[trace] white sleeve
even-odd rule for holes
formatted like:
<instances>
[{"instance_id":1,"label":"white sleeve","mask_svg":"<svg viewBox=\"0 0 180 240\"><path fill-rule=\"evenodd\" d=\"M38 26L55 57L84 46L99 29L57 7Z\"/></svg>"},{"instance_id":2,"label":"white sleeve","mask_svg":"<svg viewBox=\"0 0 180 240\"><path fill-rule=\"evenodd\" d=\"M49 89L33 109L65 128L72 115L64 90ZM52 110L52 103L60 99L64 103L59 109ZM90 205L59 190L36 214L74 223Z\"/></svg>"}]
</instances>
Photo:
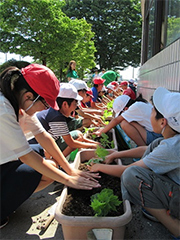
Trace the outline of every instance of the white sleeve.
<instances>
[{"instance_id":1,"label":"white sleeve","mask_svg":"<svg viewBox=\"0 0 180 240\"><path fill-rule=\"evenodd\" d=\"M32 151L32 150L27 142L22 130L18 122L17 121L16 116L14 110L9 102L5 102L4 106L1 105L0 122L0 151L1 152L0 157L0 164L2 164L11 161L16 160L20 157Z\"/></svg>"}]
</instances>

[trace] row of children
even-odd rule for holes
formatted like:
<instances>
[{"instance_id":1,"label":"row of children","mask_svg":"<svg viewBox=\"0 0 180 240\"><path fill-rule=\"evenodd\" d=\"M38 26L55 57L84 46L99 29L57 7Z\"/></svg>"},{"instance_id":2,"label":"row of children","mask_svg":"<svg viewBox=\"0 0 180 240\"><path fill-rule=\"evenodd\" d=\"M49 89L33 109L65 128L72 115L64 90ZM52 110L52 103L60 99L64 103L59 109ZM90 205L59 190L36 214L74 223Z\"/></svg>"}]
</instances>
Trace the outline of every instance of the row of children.
<instances>
[{"instance_id":1,"label":"row of children","mask_svg":"<svg viewBox=\"0 0 180 240\"><path fill-rule=\"evenodd\" d=\"M123 199L128 199L135 204L141 205L148 214L153 216L166 226L173 235L177 238L180 234L179 226L180 222L179 200L180 188L180 113L179 105L180 101L180 93L172 93L161 87L156 90L153 96L153 106L141 98L134 100L126 94L121 95L115 98L113 106L115 117L107 126L95 133L100 135L120 123L124 130L139 147L132 149L113 153L106 157L105 164L94 164L87 173L73 169L66 160L60 149L67 155L75 148L85 147L96 148L99 143L85 139L81 133L76 130L76 136L70 134L69 129L74 130L81 127L84 123L84 118L72 118L72 112L81 111L96 117L99 112L96 123L98 123L102 111L95 108L82 108L78 101L82 101L90 91L90 98L94 99L93 89L82 87L83 81L72 80L68 83L59 83L52 71L46 67L36 64L32 64L21 70L12 67L5 70L0 77L1 95L0 99L1 113L1 144L2 148L1 155L1 226L6 225L8 216L34 192L44 188L54 181L61 182L66 185L76 188L89 189L100 186L98 182L98 172L102 172L116 176L121 177ZM117 165L106 165L117 157L138 157L142 159L130 165L115 166ZM33 151L29 146L24 135L28 129L32 132L42 151L37 150L38 154ZM87 113L83 109L96 112ZM98 83L103 89L103 83Z\"/></svg>"}]
</instances>

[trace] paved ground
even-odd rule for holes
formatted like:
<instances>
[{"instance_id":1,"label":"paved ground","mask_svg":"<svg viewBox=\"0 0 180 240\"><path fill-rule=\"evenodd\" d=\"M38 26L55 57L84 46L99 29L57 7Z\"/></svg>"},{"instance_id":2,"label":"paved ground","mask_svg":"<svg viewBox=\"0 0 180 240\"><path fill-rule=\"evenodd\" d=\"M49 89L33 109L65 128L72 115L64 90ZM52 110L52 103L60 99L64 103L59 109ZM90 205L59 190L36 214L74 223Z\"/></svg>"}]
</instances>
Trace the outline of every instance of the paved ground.
<instances>
[{"instance_id":1,"label":"paved ground","mask_svg":"<svg viewBox=\"0 0 180 240\"><path fill-rule=\"evenodd\" d=\"M41 224L39 221L47 217L49 207L57 201L59 197L62 187L62 185L58 183L54 183L46 189L38 193L34 194L20 207L19 207L15 213L11 215L10 220L7 226L0 230L0 239L24 240L25 239L35 240L39 239L54 240L64 240L62 231L61 227L56 220L53 220L48 229L44 232L36 228ZM143 216L138 206L132 206L133 218L127 226L125 234L125 240L132 239L138 239L140 240L147 239L151 240L160 239L164 240L171 239L169 232L159 223L150 221Z\"/></svg>"}]
</instances>

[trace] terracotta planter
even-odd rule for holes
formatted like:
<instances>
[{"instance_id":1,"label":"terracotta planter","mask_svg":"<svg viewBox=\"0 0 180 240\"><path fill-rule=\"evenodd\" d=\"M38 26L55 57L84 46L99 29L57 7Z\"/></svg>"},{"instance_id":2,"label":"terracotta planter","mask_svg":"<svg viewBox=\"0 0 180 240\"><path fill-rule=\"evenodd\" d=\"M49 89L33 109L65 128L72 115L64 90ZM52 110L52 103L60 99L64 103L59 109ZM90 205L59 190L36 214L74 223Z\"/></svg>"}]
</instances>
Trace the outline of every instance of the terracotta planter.
<instances>
[{"instance_id":1,"label":"terracotta planter","mask_svg":"<svg viewBox=\"0 0 180 240\"><path fill-rule=\"evenodd\" d=\"M93 229L112 229L113 233L112 239L117 240L124 239L124 235L125 229L126 224L129 223L132 218L132 215L130 203L127 200L123 202L124 210L124 214L116 217L107 217L73 216L67 216L63 214L62 213L63 204L64 204L67 194L67 187L65 187L61 195L55 214L55 218L62 226L64 237L65 240L83 240L87 239L87 232ZM80 163L93 157L95 157L95 151L92 149L88 150L86 149L77 153L75 160L73 164L75 168L79 168L78 167ZM122 164L120 160L116 161L120 164ZM109 152L113 152L113 150L109 150Z\"/></svg>"},{"instance_id":2,"label":"terracotta planter","mask_svg":"<svg viewBox=\"0 0 180 240\"><path fill-rule=\"evenodd\" d=\"M118 146L116 138L115 131L116 130L112 129L108 132L110 136L110 138L111 136L114 144L114 148L111 149L116 150L118 150ZM91 127L84 135L84 137L88 138L92 133L90 133L90 131ZM95 131L96 131L100 128L97 127L95 127Z\"/></svg>"}]
</instances>

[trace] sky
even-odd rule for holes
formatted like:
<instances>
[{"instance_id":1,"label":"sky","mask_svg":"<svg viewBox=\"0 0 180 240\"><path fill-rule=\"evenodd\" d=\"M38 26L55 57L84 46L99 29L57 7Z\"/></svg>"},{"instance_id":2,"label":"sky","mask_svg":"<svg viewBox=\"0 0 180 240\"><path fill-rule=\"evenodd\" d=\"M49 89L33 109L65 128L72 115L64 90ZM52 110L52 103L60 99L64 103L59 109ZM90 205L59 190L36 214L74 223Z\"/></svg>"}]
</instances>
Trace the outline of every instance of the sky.
<instances>
[{"instance_id":1,"label":"sky","mask_svg":"<svg viewBox=\"0 0 180 240\"><path fill-rule=\"evenodd\" d=\"M34 60L32 58L27 56L28 57L21 57L20 55L7 53L8 54L1 53L0 51L0 65L9 60L13 58L17 60L22 60L30 62ZM134 79L138 77L138 73L139 67L138 68L128 67L129 68L124 69L126 70L120 71L120 75L122 76L122 80L128 80L132 78Z\"/></svg>"}]
</instances>

